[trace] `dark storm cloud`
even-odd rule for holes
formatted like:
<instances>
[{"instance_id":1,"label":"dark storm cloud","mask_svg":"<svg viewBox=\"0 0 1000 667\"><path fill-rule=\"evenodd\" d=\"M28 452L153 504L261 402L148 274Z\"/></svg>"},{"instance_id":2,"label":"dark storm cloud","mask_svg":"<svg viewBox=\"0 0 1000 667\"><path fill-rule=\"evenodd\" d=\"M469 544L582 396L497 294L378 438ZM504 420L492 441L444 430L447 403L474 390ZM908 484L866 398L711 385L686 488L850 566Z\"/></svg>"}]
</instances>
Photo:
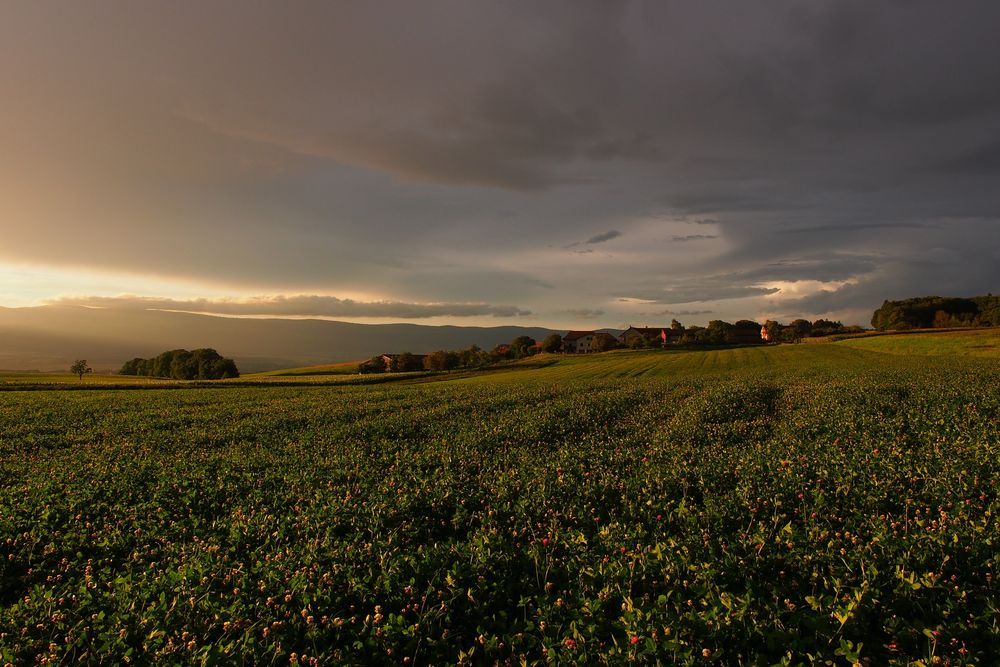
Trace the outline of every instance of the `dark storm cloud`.
<instances>
[{"instance_id":1,"label":"dark storm cloud","mask_svg":"<svg viewBox=\"0 0 1000 667\"><path fill-rule=\"evenodd\" d=\"M471 317L476 316L513 317L530 315L530 311L523 310L517 307L470 303L424 303L364 302L319 295L270 296L241 301L200 299L182 300L135 296L62 298L51 300L50 304L120 309L164 310L239 316L336 317L414 319L437 317Z\"/></svg>"},{"instance_id":2,"label":"dark storm cloud","mask_svg":"<svg viewBox=\"0 0 1000 667\"><path fill-rule=\"evenodd\" d=\"M878 258L862 256L840 255L825 253L793 259L785 259L762 266L722 276L719 280L741 282L786 281L793 282L807 280L827 282L844 280L873 272L878 267Z\"/></svg>"},{"instance_id":3,"label":"dark storm cloud","mask_svg":"<svg viewBox=\"0 0 1000 667\"><path fill-rule=\"evenodd\" d=\"M881 242L893 252L884 252L868 272L861 272L842 284L832 283L828 288L803 297L775 299L774 307L786 316L840 313L858 323L868 324L872 311L886 299L901 299L913 296L939 295L944 296L972 296L996 291L994 287L1000 283L1000 219L964 222L962 233L957 233L954 226L946 229L944 233L934 230L928 238L896 238L893 246L887 237Z\"/></svg>"},{"instance_id":4,"label":"dark storm cloud","mask_svg":"<svg viewBox=\"0 0 1000 667\"><path fill-rule=\"evenodd\" d=\"M860 223L844 222L837 224L830 224L784 229L780 229L778 233L787 234L825 234L830 233L843 235L852 232L865 232L878 229L911 229L940 228L942 224L933 222L910 221L906 222L878 222Z\"/></svg>"},{"instance_id":5,"label":"dark storm cloud","mask_svg":"<svg viewBox=\"0 0 1000 667\"><path fill-rule=\"evenodd\" d=\"M658 313L659 315L682 316L692 316L713 314L714 311L710 310L681 310L677 311L669 310L665 310Z\"/></svg>"},{"instance_id":6,"label":"dark storm cloud","mask_svg":"<svg viewBox=\"0 0 1000 667\"><path fill-rule=\"evenodd\" d=\"M605 311L600 309L587 309L569 309L561 313L567 315L575 319L586 319L586 320L598 318L605 314Z\"/></svg>"},{"instance_id":7,"label":"dark storm cloud","mask_svg":"<svg viewBox=\"0 0 1000 667\"><path fill-rule=\"evenodd\" d=\"M811 253L794 259L790 258L719 274L707 274L694 278L666 275L662 280L663 286L653 286L647 280L639 288L620 295L620 299L666 304L716 301L775 295L782 290L773 284L804 282L838 283L873 274L879 267L878 258L865 255L853 255L829 253ZM697 310L686 314L703 314Z\"/></svg>"},{"instance_id":8,"label":"dark storm cloud","mask_svg":"<svg viewBox=\"0 0 1000 667\"><path fill-rule=\"evenodd\" d=\"M606 242L622 236L622 232L615 230L611 230L606 232L592 236L585 241L586 244L598 244Z\"/></svg>"},{"instance_id":9,"label":"dark storm cloud","mask_svg":"<svg viewBox=\"0 0 1000 667\"><path fill-rule=\"evenodd\" d=\"M1000 141L995 140L989 143L977 147L956 158L944 161L940 166L942 170L960 173L982 174L1000 171Z\"/></svg>"},{"instance_id":10,"label":"dark storm cloud","mask_svg":"<svg viewBox=\"0 0 1000 667\"><path fill-rule=\"evenodd\" d=\"M753 211L764 211L773 209L781 206L782 202L777 199L769 199L761 196L737 194L722 188L714 188L706 190L702 185L695 183L684 185L685 189L668 197L666 201L673 209L689 214ZM698 224L712 224L712 221L698 222Z\"/></svg>"},{"instance_id":11,"label":"dark storm cloud","mask_svg":"<svg viewBox=\"0 0 1000 667\"><path fill-rule=\"evenodd\" d=\"M718 235L692 234L693 235L674 236L671 240L676 243L681 243L695 241L715 239L718 238Z\"/></svg>"},{"instance_id":12,"label":"dark storm cloud","mask_svg":"<svg viewBox=\"0 0 1000 667\"><path fill-rule=\"evenodd\" d=\"M570 249L583 245L594 245L607 242L622 236L622 232L615 230L609 230L609 231L597 234L590 237L583 241L575 241L563 247ZM593 252L592 248L574 251L581 254Z\"/></svg>"},{"instance_id":13,"label":"dark storm cloud","mask_svg":"<svg viewBox=\"0 0 1000 667\"><path fill-rule=\"evenodd\" d=\"M995 286L994 231L999 215L1000 41L1000 3L985 0L962 3L773 0L763 4L724 0L624 2L483 2L448 0L349 3L177 2L130 7L96 0L86 3L7 3L0 17L0 146L0 260L155 274L273 293L323 289L376 293L397 304L516 302L536 312L586 311L599 297L649 295L659 303L760 297L774 293L766 281L826 281L832 286L801 307L866 308L894 292L921 291L938 284L980 293ZM614 238L615 258L583 251ZM683 222L711 225L705 234L684 234ZM933 276L926 275L926 253L939 248ZM530 254L548 245L561 257L539 259Z\"/></svg>"},{"instance_id":14,"label":"dark storm cloud","mask_svg":"<svg viewBox=\"0 0 1000 667\"><path fill-rule=\"evenodd\" d=\"M556 288L556 286L549 282L540 279L534 278L525 278L523 281L524 283L532 286L539 287L544 289L551 290Z\"/></svg>"},{"instance_id":15,"label":"dark storm cloud","mask_svg":"<svg viewBox=\"0 0 1000 667\"><path fill-rule=\"evenodd\" d=\"M713 310L684 310L676 311L667 309L653 312L637 311L639 312L630 312L631 322L640 321L644 323L643 326L663 326L669 323L661 321L665 318L675 319L679 317L693 317L701 321L705 321L705 316L714 314ZM621 328L624 329L632 325L626 321ZM694 324L694 322L689 322L689 324Z\"/></svg>"}]
</instances>

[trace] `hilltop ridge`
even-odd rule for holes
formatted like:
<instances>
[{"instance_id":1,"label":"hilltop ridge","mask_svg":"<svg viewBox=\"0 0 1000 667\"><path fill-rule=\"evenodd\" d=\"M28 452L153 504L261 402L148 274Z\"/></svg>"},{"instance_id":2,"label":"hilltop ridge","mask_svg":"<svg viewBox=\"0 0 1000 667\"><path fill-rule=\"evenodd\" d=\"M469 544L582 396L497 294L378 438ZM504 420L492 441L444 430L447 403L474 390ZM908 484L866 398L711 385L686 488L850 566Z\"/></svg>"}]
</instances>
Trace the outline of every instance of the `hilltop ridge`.
<instances>
[{"instance_id":1,"label":"hilltop ridge","mask_svg":"<svg viewBox=\"0 0 1000 667\"><path fill-rule=\"evenodd\" d=\"M27 308L0 308L0 368L14 369L65 370L74 359L86 358L97 371L117 370L129 358L154 356L166 349L211 347L234 359L244 373L358 360L389 351L431 352L437 349L463 348L475 344L488 348L522 335L541 339L555 331L546 328L511 326L484 327L407 324L360 324L328 320L231 318L197 314L133 309L103 309L53 305Z\"/></svg>"}]
</instances>

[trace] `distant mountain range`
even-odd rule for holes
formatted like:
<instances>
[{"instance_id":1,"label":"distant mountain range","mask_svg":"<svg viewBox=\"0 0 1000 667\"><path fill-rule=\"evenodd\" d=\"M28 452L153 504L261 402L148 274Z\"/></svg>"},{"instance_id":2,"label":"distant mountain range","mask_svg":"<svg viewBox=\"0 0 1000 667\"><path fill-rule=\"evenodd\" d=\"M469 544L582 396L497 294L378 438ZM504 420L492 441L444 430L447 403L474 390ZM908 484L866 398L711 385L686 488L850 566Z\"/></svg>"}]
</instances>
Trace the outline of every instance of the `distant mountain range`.
<instances>
[{"instance_id":1,"label":"distant mountain range","mask_svg":"<svg viewBox=\"0 0 1000 667\"><path fill-rule=\"evenodd\" d=\"M441 349L460 349L475 344L488 349L524 334L540 340L551 333L564 333L543 328L508 326L489 327L433 326L409 324L360 324L320 320L252 319L135 309L99 309L75 306L44 306L27 308L0 308L0 370L66 371L75 359L86 359L97 372L116 371L127 360L136 357L149 358L169 349L210 347L235 360L242 373L365 359L377 354L399 352L426 353Z\"/></svg>"}]
</instances>

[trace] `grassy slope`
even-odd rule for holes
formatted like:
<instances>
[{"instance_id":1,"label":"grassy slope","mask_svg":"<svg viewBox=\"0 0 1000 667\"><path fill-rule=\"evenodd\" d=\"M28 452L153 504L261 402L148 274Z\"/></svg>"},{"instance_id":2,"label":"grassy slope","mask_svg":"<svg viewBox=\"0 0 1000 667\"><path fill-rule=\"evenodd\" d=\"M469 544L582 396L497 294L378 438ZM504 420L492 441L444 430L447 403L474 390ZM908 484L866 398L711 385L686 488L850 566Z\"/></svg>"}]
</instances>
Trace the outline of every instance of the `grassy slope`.
<instances>
[{"instance_id":1,"label":"grassy slope","mask_svg":"<svg viewBox=\"0 0 1000 667\"><path fill-rule=\"evenodd\" d=\"M720 374L747 374L763 377L791 372L809 375L834 375L847 369L873 365L891 366L906 362L894 357L919 356L975 357L1000 359L1000 330L955 331L956 332L875 336L809 345L789 345L712 350L620 351L595 355L543 355L483 372L468 371L440 374L388 374L364 378L359 384L453 382L477 384L503 382L556 383L622 378L696 378ZM357 364L353 362L286 369L245 375L226 384L292 383L339 384L356 379ZM177 381L110 375L88 375L82 382L70 374L0 373L0 386L94 385L138 386L184 384Z\"/></svg>"},{"instance_id":2,"label":"grassy slope","mask_svg":"<svg viewBox=\"0 0 1000 667\"><path fill-rule=\"evenodd\" d=\"M861 350L900 355L940 356L966 356L1000 358L1000 329L979 329L981 330L956 331L941 333L931 332L916 334L883 335L839 341L836 345Z\"/></svg>"},{"instance_id":3,"label":"grassy slope","mask_svg":"<svg viewBox=\"0 0 1000 667\"><path fill-rule=\"evenodd\" d=\"M834 374L849 368L906 363L883 356L893 355L1000 357L1000 329L900 335L883 335L806 345L763 346L714 350L618 351L594 355L539 355L520 362L491 369L487 372L459 372L420 378L422 382L492 383L513 381L552 382L623 378L696 378L721 373L751 374L764 376L794 371L807 374ZM351 363L283 370L247 376L248 380L272 377L314 376L319 381L323 376L352 373L357 367ZM398 379L405 382L409 374L399 374Z\"/></svg>"},{"instance_id":4,"label":"grassy slope","mask_svg":"<svg viewBox=\"0 0 1000 667\"><path fill-rule=\"evenodd\" d=\"M809 375L832 374L864 366L906 363L879 353L916 354L903 346L926 350L925 354L947 354L948 349L965 350L965 354L984 353L988 348L974 348L985 336L971 337L964 333L928 336L889 336L830 344L769 346L712 350L621 351L592 355L540 355L519 362L481 371L459 371L448 373L421 373L381 374L357 378L355 364L338 364L298 368L244 375L240 379L221 381L226 384L311 384L456 383L488 384L515 382L539 383L584 382L593 380L626 378L661 379L691 379L723 374L753 375L763 377L792 371ZM0 373L0 386L113 386L185 385L180 381L110 375L88 375L81 381L70 374Z\"/></svg>"},{"instance_id":5,"label":"grassy slope","mask_svg":"<svg viewBox=\"0 0 1000 667\"><path fill-rule=\"evenodd\" d=\"M341 375L356 375L358 371L359 362L345 362L347 363L329 364L277 370L244 375L244 377L257 379L267 377L295 377Z\"/></svg>"},{"instance_id":6,"label":"grassy slope","mask_svg":"<svg viewBox=\"0 0 1000 667\"><path fill-rule=\"evenodd\" d=\"M88 374L81 380L76 375L67 373L34 373L0 372L0 387L44 387L49 385L68 386L99 386L103 387L116 386L143 386L176 384L177 381L155 378L102 374Z\"/></svg>"},{"instance_id":7,"label":"grassy slope","mask_svg":"<svg viewBox=\"0 0 1000 667\"><path fill-rule=\"evenodd\" d=\"M456 378L456 382L489 384L501 382L557 383L621 379L657 379L678 380L697 379L726 375L764 378L792 373L805 376L834 375L844 371L889 364L896 365L908 362L866 351L831 345L782 346L741 348L701 351L670 350L666 351L623 351L594 355L567 356L555 355L538 357L491 372ZM438 376L435 380L450 381L449 376Z\"/></svg>"}]
</instances>

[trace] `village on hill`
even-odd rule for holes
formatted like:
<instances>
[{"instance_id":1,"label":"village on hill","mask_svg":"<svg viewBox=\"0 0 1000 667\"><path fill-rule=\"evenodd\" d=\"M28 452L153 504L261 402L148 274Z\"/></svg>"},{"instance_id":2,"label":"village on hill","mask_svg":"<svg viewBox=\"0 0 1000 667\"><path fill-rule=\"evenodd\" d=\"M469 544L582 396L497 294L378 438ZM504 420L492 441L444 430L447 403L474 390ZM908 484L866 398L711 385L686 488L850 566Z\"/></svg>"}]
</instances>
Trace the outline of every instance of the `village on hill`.
<instances>
[{"instance_id":1,"label":"village on hill","mask_svg":"<svg viewBox=\"0 0 1000 667\"><path fill-rule=\"evenodd\" d=\"M860 332L862 328L845 326L840 322L819 319L814 322L798 318L786 326L770 319L763 324L749 320L739 320L735 324L713 319L706 327L694 326L686 327L674 319L669 326L651 327L629 326L618 335L605 330L571 330L562 335L554 333L539 342L527 336L519 336L509 344L499 344L491 352L474 345L468 349L456 351L437 351L430 354L384 354L378 355L359 365L359 373L404 372L426 370L447 370L480 368L506 360L515 360L541 353L590 354L618 349L661 349L671 347L735 346L785 342L797 342L806 337Z\"/></svg>"},{"instance_id":2,"label":"village on hill","mask_svg":"<svg viewBox=\"0 0 1000 667\"><path fill-rule=\"evenodd\" d=\"M695 342L701 331L709 331L710 327L687 329L675 321L671 327L640 327L630 326L617 336L605 332L595 331L569 331L562 339L564 352L577 353L585 353L609 350L618 347L665 347L669 345L678 345L684 342ZM729 325L719 329L719 342L731 344L752 344L766 341L765 331L757 322L748 322L735 325ZM729 324L719 321L723 325Z\"/></svg>"}]
</instances>

